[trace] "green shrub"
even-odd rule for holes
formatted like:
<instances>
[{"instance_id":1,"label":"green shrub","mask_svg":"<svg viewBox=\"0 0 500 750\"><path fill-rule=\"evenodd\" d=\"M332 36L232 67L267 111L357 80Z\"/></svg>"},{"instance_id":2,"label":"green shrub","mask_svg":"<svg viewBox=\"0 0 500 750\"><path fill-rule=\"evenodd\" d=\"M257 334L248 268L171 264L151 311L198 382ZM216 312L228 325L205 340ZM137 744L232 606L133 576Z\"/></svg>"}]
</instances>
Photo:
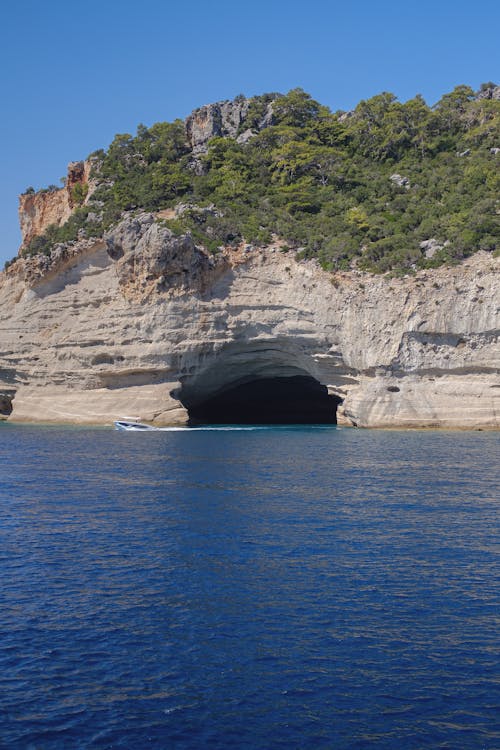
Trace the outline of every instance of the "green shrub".
<instances>
[{"instance_id":1,"label":"green shrub","mask_svg":"<svg viewBox=\"0 0 500 750\"><path fill-rule=\"evenodd\" d=\"M89 188L88 183L82 183L78 182L72 187L71 194L72 200L75 205L82 205L88 193Z\"/></svg>"}]
</instances>

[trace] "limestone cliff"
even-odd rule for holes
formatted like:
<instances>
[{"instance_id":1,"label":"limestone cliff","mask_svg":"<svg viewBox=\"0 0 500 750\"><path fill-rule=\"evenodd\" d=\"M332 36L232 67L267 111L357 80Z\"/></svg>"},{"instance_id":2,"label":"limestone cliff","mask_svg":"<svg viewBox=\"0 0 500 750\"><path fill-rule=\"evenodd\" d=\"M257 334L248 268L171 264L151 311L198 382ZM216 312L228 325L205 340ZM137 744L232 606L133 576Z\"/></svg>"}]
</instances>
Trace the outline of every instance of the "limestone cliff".
<instances>
[{"instance_id":1,"label":"limestone cliff","mask_svg":"<svg viewBox=\"0 0 500 750\"><path fill-rule=\"evenodd\" d=\"M206 152L210 139L217 137L228 137L236 139L240 143L248 140L256 133L272 124L273 120L273 103L269 102L262 117L250 127L247 118L250 100L243 97L239 97L232 101L227 100L203 106L193 111L185 120L186 139L194 156Z\"/></svg>"},{"instance_id":2,"label":"limestone cliff","mask_svg":"<svg viewBox=\"0 0 500 750\"><path fill-rule=\"evenodd\" d=\"M194 154L204 152L210 139L216 136L227 136L236 138L240 126L244 120L248 107L248 101L242 97L241 101L232 102L226 101L204 106L195 110L186 120L186 133L188 142Z\"/></svg>"},{"instance_id":3,"label":"limestone cliff","mask_svg":"<svg viewBox=\"0 0 500 750\"><path fill-rule=\"evenodd\" d=\"M450 147L449 161L474 174L475 164L488 191L465 202L466 182L449 209L454 221L436 215L429 225L442 231L428 237L424 223L412 238L404 221L391 252L404 255L404 268L384 264L376 270L396 269L407 276L373 275L356 270L369 251L385 253L383 242L394 231L383 224L406 216L407 200L420 188L418 205L430 210L420 162L412 180L379 161L364 177L366 191L376 175L378 213L366 214L346 176L355 154L342 146L363 130L348 130L355 113L330 116L304 92L219 102L196 109L175 132L169 145L178 158L159 169L161 149L150 163L141 137L124 136L115 162L91 161L71 163L64 187L20 196L20 216L24 252L0 277L0 418L23 421L107 423L120 416L133 415L158 424L181 424L239 412L239 418L265 417L267 410L354 426L492 428L500 427L499 258L494 258L498 221L493 165L500 152L492 123L500 88L487 84L476 97L466 90L467 112L454 112L469 139ZM239 184L240 163L232 160L229 183L212 167L225 189L212 197L215 183L204 156L210 140L216 136L234 138L242 152L259 145L274 170L270 178L259 158L257 172ZM276 206L265 192L252 194L255 211L240 228L233 204L233 188L244 198L266 175ZM322 259L326 267L352 270L328 273L315 261L300 260L287 246L303 251L310 237L327 241ZM315 190L311 197L325 205L319 236L313 232L320 205L289 190L303 168ZM419 270L440 259L462 258L480 247L484 249L454 267ZM455 236L455 256L445 231L459 220L476 231ZM148 185L164 180L173 168L172 185L149 203ZM310 151L311 142L300 138L304 124L324 138L323 148ZM452 190L451 173L441 171L443 201ZM284 134L297 139L282 152L271 145ZM61 226L74 214L69 226L33 243L50 225ZM177 168L191 187L179 196ZM446 111L440 122L447 139L448 129ZM247 235L267 246L246 244ZM148 136L153 144L158 135L153 127ZM342 218L330 226L330 213ZM327 244L339 240L331 255ZM355 249L348 243L358 231ZM265 127L270 133L252 140ZM137 207L154 207L156 215ZM433 176L432 158L425 165ZM364 108L355 115L362 124ZM376 228L375 239L365 233Z\"/></svg>"},{"instance_id":4,"label":"limestone cliff","mask_svg":"<svg viewBox=\"0 0 500 750\"><path fill-rule=\"evenodd\" d=\"M92 191L89 189L90 181L90 161L85 161L71 162L68 166L68 172L64 188L23 193L19 198L19 216L23 247L27 246L35 237L43 234L50 225L60 226L68 220L76 205L74 194L75 186L79 184L87 186L86 200L90 197Z\"/></svg>"},{"instance_id":5,"label":"limestone cliff","mask_svg":"<svg viewBox=\"0 0 500 750\"><path fill-rule=\"evenodd\" d=\"M350 272L329 274L312 261L298 261L280 246L228 248L214 257L195 245L190 235L177 237L150 214L128 215L101 240L84 240L72 246L57 248L50 257L21 258L0 276L0 413L12 420L105 423L125 413L159 424L182 424L199 405L244 383L275 378L308 377L327 387L336 398L338 423L370 427L431 427L498 428L500 424L500 367L498 287L499 260L482 251L459 266L419 272L403 279Z\"/></svg>"}]
</instances>

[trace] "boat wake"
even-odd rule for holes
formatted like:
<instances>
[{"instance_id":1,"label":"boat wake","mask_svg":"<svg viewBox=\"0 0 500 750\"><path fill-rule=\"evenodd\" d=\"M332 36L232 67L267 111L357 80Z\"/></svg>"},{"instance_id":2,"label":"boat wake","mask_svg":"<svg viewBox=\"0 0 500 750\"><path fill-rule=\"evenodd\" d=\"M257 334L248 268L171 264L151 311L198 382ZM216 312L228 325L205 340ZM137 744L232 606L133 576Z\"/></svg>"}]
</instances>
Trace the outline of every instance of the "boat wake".
<instances>
[{"instance_id":1,"label":"boat wake","mask_svg":"<svg viewBox=\"0 0 500 750\"><path fill-rule=\"evenodd\" d=\"M326 430L339 429L334 425L306 425L302 424L298 425L211 425L189 426L178 426L158 427L149 425L136 421L129 421L119 420L114 422L115 429L120 431L133 432L193 432L216 431L265 431L281 429L282 430L302 430L307 429Z\"/></svg>"}]
</instances>

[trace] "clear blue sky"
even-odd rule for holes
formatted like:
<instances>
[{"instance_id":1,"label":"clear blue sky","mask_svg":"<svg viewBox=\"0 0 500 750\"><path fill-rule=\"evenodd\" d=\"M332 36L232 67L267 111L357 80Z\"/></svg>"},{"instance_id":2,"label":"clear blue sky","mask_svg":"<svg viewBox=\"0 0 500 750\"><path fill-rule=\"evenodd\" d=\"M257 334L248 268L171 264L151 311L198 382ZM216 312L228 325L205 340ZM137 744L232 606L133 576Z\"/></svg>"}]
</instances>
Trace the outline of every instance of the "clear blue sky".
<instances>
[{"instance_id":1,"label":"clear blue sky","mask_svg":"<svg viewBox=\"0 0 500 750\"><path fill-rule=\"evenodd\" d=\"M386 90L405 100L420 92L429 104L461 82L476 88L484 81L500 81L500 3L489 0L474 3L461 0L343 0L255 0L243 3L220 0L141 0L87 0L77 3L70 0L25 1L21 3L6 2L2 8L0 36L1 104L0 263L16 254L20 239L17 223L17 195L31 184L37 189L60 180L69 161L83 158L97 148L107 146L116 132L135 132L137 124L185 117L193 108L217 100L272 91L284 92L299 85L333 110L352 108L358 101Z\"/></svg>"}]
</instances>

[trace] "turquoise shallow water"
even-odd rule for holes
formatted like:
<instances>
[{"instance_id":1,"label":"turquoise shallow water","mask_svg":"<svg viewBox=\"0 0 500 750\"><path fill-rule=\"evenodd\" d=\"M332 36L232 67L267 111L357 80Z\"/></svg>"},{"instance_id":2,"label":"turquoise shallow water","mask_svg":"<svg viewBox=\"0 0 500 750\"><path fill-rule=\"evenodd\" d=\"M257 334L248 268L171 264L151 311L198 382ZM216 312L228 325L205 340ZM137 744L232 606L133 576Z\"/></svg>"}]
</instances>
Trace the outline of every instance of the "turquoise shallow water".
<instances>
[{"instance_id":1,"label":"turquoise shallow water","mask_svg":"<svg viewBox=\"0 0 500 750\"><path fill-rule=\"evenodd\" d=\"M362 748L500 748L498 648L498 461L499 433L375 432L341 429L189 430L141 434L105 430L0 425L0 747L10 748Z\"/></svg>"}]
</instances>

